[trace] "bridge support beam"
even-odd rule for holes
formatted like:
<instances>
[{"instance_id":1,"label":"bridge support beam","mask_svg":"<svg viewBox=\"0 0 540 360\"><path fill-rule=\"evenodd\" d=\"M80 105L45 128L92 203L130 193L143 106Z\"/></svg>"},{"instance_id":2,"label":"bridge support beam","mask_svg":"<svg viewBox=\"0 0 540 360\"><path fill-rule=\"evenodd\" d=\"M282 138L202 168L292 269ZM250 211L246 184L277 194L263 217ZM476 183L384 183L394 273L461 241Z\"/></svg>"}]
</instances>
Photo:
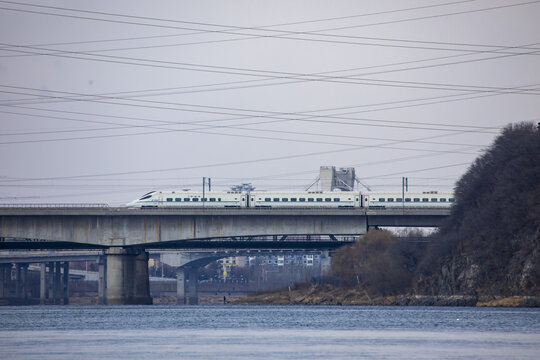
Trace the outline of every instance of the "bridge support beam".
<instances>
[{"instance_id":1,"label":"bridge support beam","mask_svg":"<svg viewBox=\"0 0 540 360\"><path fill-rule=\"evenodd\" d=\"M62 301L63 305L68 305L69 303L69 262L65 261L62 266L63 270L62 287Z\"/></svg>"},{"instance_id":2,"label":"bridge support beam","mask_svg":"<svg viewBox=\"0 0 540 360\"><path fill-rule=\"evenodd\" d=\"M16 297L20 299L27 299L28 293L27 282L27 278L28 268L29 264L23 263L19 264L16 264Z\"/></svg>"},{"instance_id":3,"label":"bridge support beam","mask_svg":"<svg viewBox=\"0 0 540 360\"><path fill-rule=\"evenodd\" d=\"M55 262L53 268L53 302L56 306L60 304L61 296L61 292L62 286L61 282L62 278L61 277L61 266L60 262Z\"/></svg>"},{"instance_id":4,"label":"bridge support beam","mask_svg":"<svg viewBox=\"0 0 540 360\"><path fill-rule=\"evenodd\" d=\"M188 271L187 304L190 305L198 305L198 278L199 272L197 267L191 267L187 269Z\"/></svg>"},{"instance_id":5,"label":"bridge support beam","mask_svg":"<svg viewBox=\"0 0 540 360\"><path fill-rule=\"evenodd\" d=\"M11 272L12 264L0 264L0 298L8 297L9 295L9 286L11 279Z\"/></svg>"},{"instance_id":6,"label":"bridge support beam","mask_svg":"<svg viewBox=\"0 0 540 360\"><path fill-rule=\"evenodd\" d=\"M116 247L111 247L105 251L106 261L106 274L105 297L107 305L122 305L135 304L144 305L153 303L149 292L148 257L148 253L136 249Z\"/></svg>"},{"instance_id":7,"label":"bridge support beam","mask_svg":"<svg viewBox=\"0 0 540 360\"><path fill-rule=\"evenodd\" d=\"M98 304L101 305L106 305L106 257L104 256L100 256L97 261L98 267Z\"/></svg>"},{"instance_id":8,"label":"bridge support beam","mask_svg":"<svg viewBox=\"0 0 540 360\"><path fill-rule=\"evenodd\" d=\"M46 264L41 262L40 267L40 302L41 306L46 304L47 295L46 268Z\"/></svg>"},{"instance_id":9,"label":"bridge support beam","mask_svg":"<svg viewBox=\"0 0 540 360\"><path fill-rule=\"evenodd\" d=\"M185 270L183 267L179 267L176 269L177 289L177 304L180 305L185 305L186 303L186 275Z\"/></svg>"},{"instance_id":10,"label":"bridge support beam","mask_svg":"<svg viewBox=\"0 0 540 360\"><path fill-rule=\"evenodd\" d=\"M198 305L198 268L191 266L185 266L183 267L178 267L176 271L177 281L177 304L182 305Z\"/></svg>"},{"instance_id":11,"label":"bridge support beam","mask_svg":"<svg viewBox=\"0 0 540 360\"><path fill-rule=\"evenodd\" d=\"M143 305L152 304L152 299L150 295L150 290L149 275L148 264L149 256L148 252L144 251L140 251L135 260L136 264L135 265L135 303Z\"/></svg>"}]
</instances>

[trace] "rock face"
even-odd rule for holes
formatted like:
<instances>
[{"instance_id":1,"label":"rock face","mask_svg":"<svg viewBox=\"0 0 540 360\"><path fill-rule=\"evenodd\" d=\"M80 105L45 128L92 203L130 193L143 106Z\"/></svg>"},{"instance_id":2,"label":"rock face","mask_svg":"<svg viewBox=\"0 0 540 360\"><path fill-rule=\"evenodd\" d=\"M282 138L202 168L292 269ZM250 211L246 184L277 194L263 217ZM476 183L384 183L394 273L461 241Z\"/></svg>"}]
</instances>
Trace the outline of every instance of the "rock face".
<instances>
[{"instance_id":1,"label":"rock face","mask_svg":"<svg viewBox=\"0 0 540 360\"><path fill-rule=\"evenodd\" d=\"M437 243L430 250L417 279L416 292L434 295L466 295L494 299L501 296L540 296L540 132L530 122L507 127L486 152L474 162L457 184L455 190L456 202L448 221L438 234Z\"/></svg>"}]
</instances>

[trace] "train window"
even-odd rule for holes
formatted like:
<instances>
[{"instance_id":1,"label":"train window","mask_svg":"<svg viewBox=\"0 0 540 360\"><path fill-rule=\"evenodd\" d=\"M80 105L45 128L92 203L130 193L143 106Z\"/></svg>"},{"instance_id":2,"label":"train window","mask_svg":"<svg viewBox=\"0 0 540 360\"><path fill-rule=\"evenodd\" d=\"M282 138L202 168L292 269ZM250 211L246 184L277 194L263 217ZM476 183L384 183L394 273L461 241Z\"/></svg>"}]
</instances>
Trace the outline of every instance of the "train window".
<instances>
[{"instance_id":1,"label":"train window","mask_svg":"<svg viewBox=\"0 0 540 360\"><path fill-rule=\"evenodd\" d=\"M405 202L411 202L411 198L405 198Z\"/></svg>"},{"instance_id":2,"label":"train window","mask_svg":"<svg viewBox=\"0 0 540 360\"><path fill-rule=\"evenodd\" d=\"M265 202L270 202L271 200L271 198L265 198Z\"/></svg>"},{"instance_id":3,"label":"train window","mask_svg":"<svg viewBox=\"0 0 540 360\"><path fill-rule=\"evenodd\" d=\"M184 202L189 202L190 200L190 198L184 198Z\"/></svg>"},{"instance_id":4,"label":"train window","mask_svg":"<svg viewBox=\"0 0 540 360\"><path fill-rule=\"evenodd\" d=\"M453 198L449 198L449 202L453 202L456 200Z\"/></svg>"},{"instance_id":5,"label":"train window","mask_svg":"<svg viewBox=\"0 0 540 360\"><path fill-rule=\"evenodd\" d=\"M148 199L152 197L152 195L147 195L142 197L138 200L144 200Z\"/></svg>"},{"instance_id":6,"label":"train window","mask_svg":"<svg viewBox=\"0 0 540 360\"><path fill-rule=\"evenodd\" d=\"M192 198L193 203L194 202L198 202L200 200L197 198Z\"/></svg>"},{"instance_id":7,"label":"train window","mask_svg":"<svg viewBox=\"0 0 540 360\"><path fill-rule=\"evenodd\" d=\"M206 198L202 198L203 203L204 202L208 201L208 199Z\"/></svg>"},{"instance_id":8,"label":"train window","mask_svg":"<svg viewBox=\"0 0 540 360\"><path fill-rule=\"evenodd\" d=\"M420 202L420 198L414 198L413 201L416 202Z\"/></svg>"},{"instance_id":9,"label":"train window","mask_svg":"<svg viewBox=\"0 0 540 360\"><path fill-rule=\"evenodd\" d=\"M442 202L446 202L446 198L440 198L440 200L438 201Z\"/></svg>"},{"instance_id":10,"label":"train window","mask_svg":"<svg viewBox=\"0 0 540 360\"><path fill-rule=\"evenodd\" d=\"M290 201L292 202L296 202L297 200L297 198L291 198Z\"/></svg>"},{"instance_id":11,"label":"train window","mask_svg":"<svg viewBox=\"0 0 540 360\"><path fill-rule=\"evenodd\" d=\"M396 198L396 202L403 202L403 199L401 198Z\"/></svg>"},{"instance_id":12,"label":"train window","mask_svg":"<svg viewBox=\"0 0 540 360\"><path fill-rule=\"evenodd\" d=\"M301 202L305 202L307 200L304 198L299 198L300 203Z\"/></svg>"},{"instance_id":13,"label":"train window","mask_svg":"<svg viewBox=\"0 0 540 360\"><path fill-rule=\"evenodd\" d=\"M340 198L334 198L333 201L336 202L340 202Z\"/></svg>"},{"instance_id":14,"label":"train window","mask_svg":"<svg viewBox=\"0 0 540 360\"><path fill-rule=\"evenodd\" d=\"M378 201L381 202L385 202L385 199L383 198L379 198Z\"/></svg>"},{"instance_id":15,"label":"train window","mask_svg":"<svg viewBox=\"0 0 540 360\"><path fill-rule=\"evenodd\" d=\"M330 202L333 200L330 198L325 198L325 202Z\"/></svg>"},{"instance_id":16,"label":"train window","mask_svg":"<svg viewBox=\"0 0 540 360\"><path fill-rule=\"evenodd\" d=\"M422 202L427 202L430 200L427 198L422 198Z\"/></svg>"},{"instance_id":17,"label":"train window","mask_svg":"<svg viewBox=\"0 0 540 360\"><path fill-rule=\"evenodd\" d=\"M211 202L215 202L216 200L216 198L210 198L209 201Z\"/></svg>"},{"instance_id":18,"label":"train window","mask_svg":"<svg viewBox=\"0 0 540 360\"><path fill-rule=\"evenodd\" d=\"M394 200L394 198L388 198L387 201L389 202L393 202Z\"/></svg>"},{"instance_id":19,"label":"train window","mask_svg":"<svg viewBox=\"0 0 540 360\"><path fill-rule=\"evenodd\" d=\"M172 202L173 200L173 198L167 198L166 201L168 202Z\"/></svg>"},{"instance_id":20,"label":"train window","mask_svg":"<svg viewBox=\"0 0 540 360\"><path fill-rule=\"evenodd\" d=\"M318 202L322 202L324 200L321 198L316 198L317 203Z\"/></svg>"},{"instance_id":21,"label":"train window","mask_svg":"<svg viewBox=\"0 0 540 360\"><path fill-rule=\"evenodd\" d=\"M308 202L314 202L314 198L308 198Z\"/></svg>"},{"instance_id":22,"label":"train window","mask_svg":"<svg viewBox=\"0 0 540 360\"><path fill-rule=\"evenodd\" d=\"M279 198L274 198L273 201L275 202L279 202Z\"/></svg>"},{"instance_id":23,"label":"train window","mask_svg":"<svg viewBox=\"0 0 540 360\"><path fill-rule=\"evenodd\" d=\"M181 202L181 198L175 198L176 203L177 202Z\"/></svg>"},{"instance_id":24,"label":"train window","mask_svg":"<svg viewBox=\"0 0 540 360\"><path fill-rule=\"evenodd\" d=\"M282 202L288 202L288 198L282 198Z\"/></svg>"},{"instance_id":25,"label":"train window","mask_svg":"<svg viewBox=\"0 0 540 360\"><path fill-rule=\"evenodd\" d=\"M439 200L436 198L431 198L431 202L436 202Z\"/></svg>"},{"instance_id":26,"label":"train window","mask_svg":"<svg viewBox=\"0 0 540 360\"><path fill-rule=\"evenodd\" d=\"M220 198L218 198L218 202L221 202L223 200Z\"/></svg>"}]
</instances>

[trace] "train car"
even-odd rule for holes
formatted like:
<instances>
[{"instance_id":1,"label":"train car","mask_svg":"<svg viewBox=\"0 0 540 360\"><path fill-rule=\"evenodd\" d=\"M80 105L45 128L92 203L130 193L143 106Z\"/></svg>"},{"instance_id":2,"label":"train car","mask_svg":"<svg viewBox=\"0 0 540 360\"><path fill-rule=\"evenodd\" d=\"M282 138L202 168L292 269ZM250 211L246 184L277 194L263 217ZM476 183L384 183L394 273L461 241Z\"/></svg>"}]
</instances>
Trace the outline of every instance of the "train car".
<instances>
[{"instance_id":1,"label":"train car","mask_svg":"<svg viewBox=\"0 0 540 360\"><path fill-rule=\"evenodd\" d=\"M361 194L358 192L249 192L249 207L260 208L260 207L275 208L295 207L340 208L356 208L361 207Z\"/></svg>"},{"instance_id":2,"label":"train car","mask_svg":"<svg viewBox=\"0 0 540 360\"><path fill-rule=\"evenodd\" d=\"M367 208L382 208L421 207L431 207L446 208L451 206L455 202L453 193L447 192L440 192L432 191L430 192L408 192L404 193L398 192L367 192L363 193L363 205Z\"/></svg>"},{"instance_id":3,"label":"train car","mask_svg":"<svg viewBox=\"0 0 540 360\"><path fill-rule=\"evenodd\" d=\"M204 192L180 191L153 191L142 196L142 197L127 204L128 207L139 207L143 208L154 207L210 207L221 208L230 207L243 208L247 207L247 192Z\"/></svg>"}]
</instances>

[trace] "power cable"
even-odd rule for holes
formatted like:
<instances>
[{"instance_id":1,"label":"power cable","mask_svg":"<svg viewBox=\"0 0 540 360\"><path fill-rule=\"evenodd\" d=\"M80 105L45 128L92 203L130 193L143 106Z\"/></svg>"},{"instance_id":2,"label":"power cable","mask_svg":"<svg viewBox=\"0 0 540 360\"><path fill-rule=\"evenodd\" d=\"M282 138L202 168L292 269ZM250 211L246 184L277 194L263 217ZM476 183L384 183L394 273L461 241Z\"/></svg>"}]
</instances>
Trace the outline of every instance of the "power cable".
<instances>
[{"instance_id":1,"label":"power cable","mask_svg":"<svg viewBox=\"0 0 540 360\"><path fill-rule=\"evenodd\" d=\"M93 59L75 56L52 54L51 56L72 58L93 61L98 61L164 68L215 73L231 75L251 76L278 79L287 79L294 77L311 81L318 81L334 83L352 84L406 88L414 88L435 90L458 91L481 92L508 92L510 88L492 87L469 85L434 83L408 82L393 80L367 79L362 79L339 76L330 76L306 74L245 68L191 64L178 62L138 59L130 57L118 56L89 54L100 58ZM522 92L522 94L533 95L540 95L534 88L532 93L526 92ZM144 61L142 63L131 63L126 60ZM161 65L143 63L147 61L162 64ZM15 51L25 52L20 49ZM192 66L190 69L185 66ZM38 48L34 49L43 50Z\"/></svg>"},{"instance_id":2,"label":"power cable","mask_svg":"<svg viewBox=\"0 0 540 360\"><path fill-rule=\"evenodd\" d=\"M137 16L82 10L31 4L27 4L5 1L0 1L0 3L5 3L66 11L78 12L143 20L160 21L172 23L191 24L241 30L259 30L263 29L268 32L277 32L281 34L277 35L256 35L255 38L276 38L294 40L325 42L347 44L360 44L353 42L307 38L289 37L283 35L286 34L295 36L302 35L313 35L326 37L353 38L369 39L370 38L331 34L320 34L320 32L377 25L388 24L406 21L421 20L453 15L458 15L525 5L536 3L540 1L533 1L487 8L464 11L451 13L426 16L409 19L404 19L371 24L358 25L336 28L319 30L315 32L298 32L267 29L274 26L253 27L249 28L236 26L190 22L175 20L169 20ZM249 33L241 33L229 30L205 30L201 32L201 29L184 27L172 26L126 21L98 18L93 18L80 16L41 12L21 9L5 8L0 9L47 15L117 23L133 25L138 25L165 28L170 28L182 30L197 31L186 35L191 35L203 33L214 33L247 36L253 37L254 35ZM420 47L413 47L416 48L458 51L467 51L469 50ZM388 46L380 44L361 44L359 45ZM372 38L369 40L383 40L388 41L388 39ZM403 47L399 45L387 45L394 47ZM422 42L434 44L437 42ZM475 46L470 44L465 44L465 46Z\"/></svg>"}]
</instances>

